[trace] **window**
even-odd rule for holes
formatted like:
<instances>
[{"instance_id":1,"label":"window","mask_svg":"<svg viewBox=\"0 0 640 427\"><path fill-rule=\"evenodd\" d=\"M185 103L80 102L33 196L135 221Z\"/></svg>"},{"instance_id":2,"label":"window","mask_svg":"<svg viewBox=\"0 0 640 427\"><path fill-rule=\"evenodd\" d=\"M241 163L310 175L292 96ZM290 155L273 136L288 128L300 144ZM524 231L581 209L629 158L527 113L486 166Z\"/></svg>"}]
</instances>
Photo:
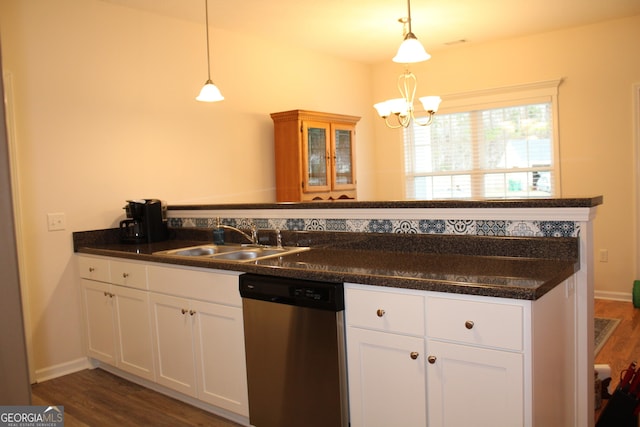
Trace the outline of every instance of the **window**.
<instances>
[{"instance_id":1,"label":"window","mask_svg":"<svg viewBox=\"0 0 640 427\"><path fill-rule=\"evenodd\" d=\"M559 182L557 123L557 87L561 81L556 81L443 97L443 107L428 127L413 125L404 130L406 189L406 198L411 199L453 199L547 197L560 195Z\"/></svg>"}]
</instances>

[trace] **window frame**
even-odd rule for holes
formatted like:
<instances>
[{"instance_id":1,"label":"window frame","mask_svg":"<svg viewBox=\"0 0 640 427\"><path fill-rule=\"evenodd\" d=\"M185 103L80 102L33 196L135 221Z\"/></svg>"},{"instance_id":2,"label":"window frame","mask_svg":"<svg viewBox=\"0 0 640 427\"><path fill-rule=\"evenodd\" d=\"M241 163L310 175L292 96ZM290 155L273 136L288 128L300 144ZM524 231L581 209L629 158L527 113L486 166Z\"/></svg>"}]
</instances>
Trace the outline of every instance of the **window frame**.
<instances>
[{"instance_id":1,"label":"window frame","mask_svg":"<svg viewBox=\"0 0 640 427\"><path fill-rule=\"evenodd\" d=\"M562 192L561 183L559 124L558 89L563 79L556 79L515 85L443 95L441 107L437 114L449 114L508 107L514 107L532 104L549 103L551 107L552 146L551 151L551 167L545 168L552 171L553 180L551 197L561 197ZM416 199L415 194L409 194L409 188L416 188L409 182L426 175L422 173L416 173L407 170L407 165L413 162L415 158L408 159L408 156L413 156L415 152L415 147L413 143L414 136L412 131L405 129L402 135L404 152L404 193L406 199ZM426 176L437 176L441 174L452 175L444 172L435 172ZM474 167L471 173L487 173ZM421 115L421 111L416 113L417 117ZM405 135L410 131L409 138ZM495 197L479 197L484 198L497 198ZM472 198L479 198L472 194Z\"/></svg>"}]
</instances>

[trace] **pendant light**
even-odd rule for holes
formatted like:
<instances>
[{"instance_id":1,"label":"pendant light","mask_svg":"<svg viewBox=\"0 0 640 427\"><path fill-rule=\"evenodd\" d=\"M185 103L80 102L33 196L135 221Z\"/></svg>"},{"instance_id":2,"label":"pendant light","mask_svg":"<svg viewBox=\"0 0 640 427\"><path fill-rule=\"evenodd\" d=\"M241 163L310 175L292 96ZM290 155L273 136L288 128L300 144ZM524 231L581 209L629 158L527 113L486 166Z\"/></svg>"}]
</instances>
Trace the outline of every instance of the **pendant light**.
<instances>
[{"instance_id":1,"label":"pendant light","mask_svg":"<svg viewBox=\"0 0 640 427\"><path fill-rule=\"evenodd\" d=\"M406 23L408 26L408 31L395 56L392 60L397 63L404 63L404 64L421 62L430 59L431 56L426 51L415 35L412 31L411 13L410 6L410 0L407 0L408 16L407 14ZM402 20L400 21L404 23L406 21Z\"/></svg>"},{"instance_id":2,"label":"pendant light","mask_svg":"<svg viewBox=\"0 0 640 427\"><path fill-rule=\"evenodd\" d=\"M197 101L208 102L215 102L225 100L220 91L211 79L210 66L210 56L209 39L208 0L205 0L205 12L206 34L207 60L208 74L208 78L201 90L199 94L196 98Z\"/></svg>"},{"instance_id":3,"label":"pendant light","mask_svg":"<svg viewBox=\"0 0 640 427\"><path fill-rule=\"evenodd\" d=\"M427 116L419 118L415 116L414 102L417 89L417 78L408 68L408 64L425 61L431 58L412 31L411 22L410 0L408 0L408 17L399 21L408 26L405 37L392 61L405 64L405 72L398 77L397 85L401 98L390 99L373 105L379 115L385 122L386 126L393 129L402 127L407 128L411 125L429 126L433 121L434 116L438 110L441 100L440 96L425 96L418 98Z\"/></svg>"}]
</instances>

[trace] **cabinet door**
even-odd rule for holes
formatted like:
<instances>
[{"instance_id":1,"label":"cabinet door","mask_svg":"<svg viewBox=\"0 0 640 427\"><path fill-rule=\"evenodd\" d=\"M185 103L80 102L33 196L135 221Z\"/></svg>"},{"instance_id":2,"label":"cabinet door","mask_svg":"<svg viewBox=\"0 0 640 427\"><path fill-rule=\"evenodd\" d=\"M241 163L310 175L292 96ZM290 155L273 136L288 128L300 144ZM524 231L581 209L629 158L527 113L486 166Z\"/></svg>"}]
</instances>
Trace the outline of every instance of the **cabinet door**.
<instances>
[{"instance_id":1,"label":"cabinet door","mask_svg":"<svg viewBox=\"0 0 640 427\"><path fill-rule=\"evenodd\" d=\"M333 135L332 144L332 181L334 190L347 190L355 188L355 152L354 148L355 130L354 126L336 124L332 126Z\"/></svg>"},{"instance_id":2,"label":"cabinet door","mask_svg":"<svg viewBox=\"0 0 640 427\"><path fill-rule=\"evenodd\" d=\"M198 399L241 415L249 416L242 312L240 308L232 307L197 301L191 301L191 308L195 312L194 321L194 342L198 388Z\"/></svg>"},{"instance_id":3,"label":"cabinet door","mask_svg":"<svg viewBox=\"0 0 640 427\"><path fill-rule=\"evenodd\" d=\"M160 384L185 394L196 397L195 366L194 362L192 321L193 317L190 313L189 300L160 294L150 293L150 299L151 303L156 363L156 381Z\"/></svg>"},{"instance_id":4,"label":"cabinet door","mask_svg":"<svg viewBox=\"0 0 640 427\"><path fill-rule=\"evenodd\" d=\"M91 357L114 366L116 365L115 354L115 340L113 316L113 295L110 290L110 285L104 283L81 279L81 285L85 319L85 326L87 353Z\"/></svg>"},{"instance_id":5,"label":"cabinet door","mask_svg":"<svg viewBox=\"0 0 640 427\"><path fill-rule=\"evenodd\" d=\"M347 331L347 346L351 427L426 426L426 415L424 339L388 333L349 327Z\"/></svg>"},{"instance_id":6,"label":"cabinet door","mask_svg":"<svg viewBox=\"0 0 640 427\"><path fill-rule=\"evenodd\" d=\"M117 366L121 369L149 380L155 380L152 350L152 334L150 322L149 298L148 292L117 286L112 286L112 291L115 296L114 312L116 329L116 335L118 342Z\"/></svg>"},{"instance_id":7,"label":"cabinet door","mask_svg":"<svg viewBox=\"0 0 640 427\"><path fill-rule=\"evenodd\" d=\"M302 167L303 173L303 184L305 192L326 191L330 190L331 186L330 179L330 146L331 142L330 125L327 123L305 121L303 124L303 163Z\"/></svg>"},{"instance_id":8,"label":"cabinet door","mask_svg":"<svg viewBox=\"0 0 640 427\"><path fill-rule=\"evenodd\" d=\"M460 426L489 427L510 427L524 425L523 398L523 355L518 353L448 343L435 340L427 340L427 349L429 360L427 364L428 423L429 427L456 427Z\"/></svg>"}]
</instances>

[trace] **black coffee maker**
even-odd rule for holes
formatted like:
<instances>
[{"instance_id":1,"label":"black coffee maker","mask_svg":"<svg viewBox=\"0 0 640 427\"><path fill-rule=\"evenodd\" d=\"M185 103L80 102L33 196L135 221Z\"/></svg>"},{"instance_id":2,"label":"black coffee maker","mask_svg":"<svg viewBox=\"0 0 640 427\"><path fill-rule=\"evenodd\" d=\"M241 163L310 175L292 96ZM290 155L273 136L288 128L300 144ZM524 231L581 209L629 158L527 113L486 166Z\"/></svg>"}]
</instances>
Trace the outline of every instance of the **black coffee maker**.
<instances>
[{"instance_id":1,"label":"black coffee maker","mask_svg":"<svg viewBox=\"0 0 640 427\"><path fill-rule=\"evenodd\" d=\"M136 200L127 200L127 204L124 208L126 212L127 219L120 221L120 227L121 241L125 243L149 243L166 240L168 239L168 231L166 217L166 207L159 199L138 199Z\"/></svg>"}]
</instances>

